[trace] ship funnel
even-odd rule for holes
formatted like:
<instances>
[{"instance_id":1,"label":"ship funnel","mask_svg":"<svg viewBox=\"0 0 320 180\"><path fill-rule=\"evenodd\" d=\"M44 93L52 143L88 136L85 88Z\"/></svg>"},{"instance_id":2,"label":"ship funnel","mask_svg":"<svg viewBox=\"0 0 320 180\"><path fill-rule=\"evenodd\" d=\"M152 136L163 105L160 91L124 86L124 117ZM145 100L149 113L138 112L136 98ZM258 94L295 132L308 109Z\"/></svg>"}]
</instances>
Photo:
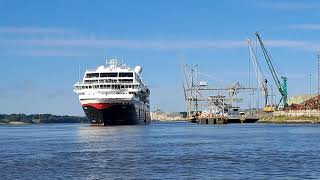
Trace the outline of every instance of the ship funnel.
<instances>
[{"instance_id":1,"label":"ship funnel","mask_svg":"<svg viewBox=\"0 0 320 180\"><path fill-rule=\"evenodd\" d=\"M134 72L137 72L135 73L140 74L142 71L142 67L141 66L137 66L134 68Z\"/></svg>"}]
</instances>

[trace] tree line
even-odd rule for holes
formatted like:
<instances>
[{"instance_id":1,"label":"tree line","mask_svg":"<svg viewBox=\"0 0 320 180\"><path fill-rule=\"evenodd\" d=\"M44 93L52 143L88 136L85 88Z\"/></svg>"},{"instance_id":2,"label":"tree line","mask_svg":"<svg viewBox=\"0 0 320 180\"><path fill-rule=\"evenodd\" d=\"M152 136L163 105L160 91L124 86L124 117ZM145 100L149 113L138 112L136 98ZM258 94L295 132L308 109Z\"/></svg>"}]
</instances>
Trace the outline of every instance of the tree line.
<instances>
[{"instance_id":1,"label":"tree line","mask_svg":"<svg viewBox=\"0 0 320 180\"><path fill-rule=\"evenodd\" d=\"M0 114L0 123L18 122L31 123L87 123L89 122L87 118L86 117L74 116L69 116L67 115L61 116L49 114L33 114L29 115L23 114Z\"/></svg>"}]
</instances>

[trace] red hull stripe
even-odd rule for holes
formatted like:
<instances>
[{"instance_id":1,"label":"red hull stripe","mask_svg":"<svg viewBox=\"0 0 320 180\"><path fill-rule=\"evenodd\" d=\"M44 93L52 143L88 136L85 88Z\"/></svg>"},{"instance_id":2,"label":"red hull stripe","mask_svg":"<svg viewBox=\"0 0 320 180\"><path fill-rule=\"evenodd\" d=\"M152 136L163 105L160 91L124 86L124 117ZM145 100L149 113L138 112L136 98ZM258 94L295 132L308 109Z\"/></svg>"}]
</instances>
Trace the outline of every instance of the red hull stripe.
<instances>
[{"instance_id":1,"label":"red hull stripe","mask_svg":"<svg viewBox=\"0 0 320 180\"><path fill-rule=\"evenodd\" d=\"M82 106L89 106L93 107L97 109L106 109L112 106L111 104L103 103L92 103L88 104L82 104Z\"/></svg>"}]
</instances>

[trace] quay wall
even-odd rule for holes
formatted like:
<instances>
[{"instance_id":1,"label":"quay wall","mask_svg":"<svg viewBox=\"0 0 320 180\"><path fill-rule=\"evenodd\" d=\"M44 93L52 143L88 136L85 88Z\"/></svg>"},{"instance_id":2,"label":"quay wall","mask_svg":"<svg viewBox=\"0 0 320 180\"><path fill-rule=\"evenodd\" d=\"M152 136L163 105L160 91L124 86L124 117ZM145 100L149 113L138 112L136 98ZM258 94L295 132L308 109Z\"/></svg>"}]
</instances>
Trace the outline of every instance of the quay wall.
<instances>
[{"instance_id":1,"label":"quay wall","mask_svg":"<svg viewBox=\"0 0 320 180\"><path fill-rule=\"evenodd\" d=\"M271 114L261 114L258 122L265 123L311 123L320 123L320 110L288 110L286 111L276 111Z\"/></svg>"},{"instance_id":2,"label":"quay wall","mask_svg":"<svg viewBox=\"0 0 320 180\"><path fill-rule=\"evenodd\" d=\"M320 110L289 110L287 111L277 111L273 112L273 115L276 116L283 116L296 117L303 116L316 117L320 117Z\"/></svg>"}]
</instances>

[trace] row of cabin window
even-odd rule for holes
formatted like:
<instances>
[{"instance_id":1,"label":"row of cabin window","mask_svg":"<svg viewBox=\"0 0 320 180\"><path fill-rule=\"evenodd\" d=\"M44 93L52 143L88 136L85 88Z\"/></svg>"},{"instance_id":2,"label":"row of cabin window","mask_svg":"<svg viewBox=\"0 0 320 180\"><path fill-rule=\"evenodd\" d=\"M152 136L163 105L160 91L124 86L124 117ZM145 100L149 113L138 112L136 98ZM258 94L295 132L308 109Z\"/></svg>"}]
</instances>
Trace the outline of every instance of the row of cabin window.
<instances>
[{"instance_id":1,"label":"row of cabin window","mask_svg":"<svg viewBox=\"0 0 320 180\"><path fill-rule=\"evenodd\" d=\"M117 83L117 80L113 79L108 79L104 80L86 80L83 82L89 84L96 83ZM133 83L133 79L119 79L118 82L123 83Z\"/></svg>"},{"instance_id":2,"label":"row of cabin window","mask_svg":"<svg viewBox=\"0 0 320 180\"><path fill-rule=\"evenodd\" d=\"M129 72L131 73L87 73L85 77L87 78L91 78L106 77L133 77L133 73Z\"/></svg>"},{"instance_id":3,"label":"row of cabin window","mask_svg":"<svg viewBox=\"0 0 320 180\"><path fill-rule=\"evenodd\" d=\"M80 86L76 88L79 89L117 89L130 88L137 89L138 87L138 85L94 85L92 86Z\"/></svg>"}]
</instances>

